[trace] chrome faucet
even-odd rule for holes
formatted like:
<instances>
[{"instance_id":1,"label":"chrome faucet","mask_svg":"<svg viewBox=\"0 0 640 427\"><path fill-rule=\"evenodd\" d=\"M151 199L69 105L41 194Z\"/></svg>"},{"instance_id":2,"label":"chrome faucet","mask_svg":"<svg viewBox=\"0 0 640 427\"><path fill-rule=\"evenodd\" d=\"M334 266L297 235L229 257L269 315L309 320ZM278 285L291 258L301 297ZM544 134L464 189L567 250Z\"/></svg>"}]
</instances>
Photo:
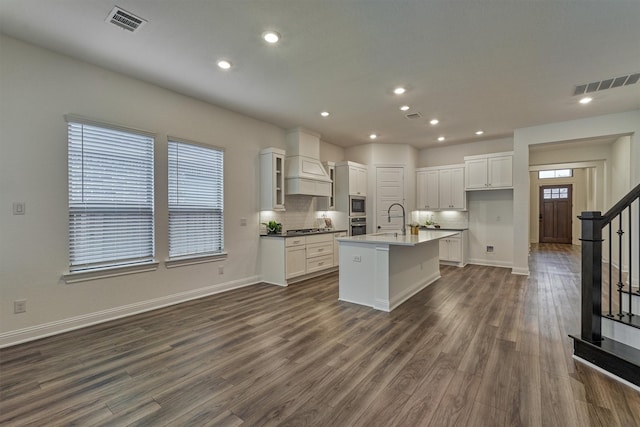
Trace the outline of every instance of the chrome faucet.
<instances>
[{"instance_id":1,"label":"chrome faucet","mask_svg":"<svg viewBox=\"0 0 640 427\"><path fill-rule=\"evenodd\" d=\"M401 207L402 211L402 220L403 220L401 232L402 232L402 235L406 235L406 216L405 209L403 205L399 203L394 203L389 206L388 211L388 222L391 222L391 218L390 213L392 207L396 205ZM392 217L394 218L398 218L397 215L396 217Z\"/></svg>"}]
</instances>

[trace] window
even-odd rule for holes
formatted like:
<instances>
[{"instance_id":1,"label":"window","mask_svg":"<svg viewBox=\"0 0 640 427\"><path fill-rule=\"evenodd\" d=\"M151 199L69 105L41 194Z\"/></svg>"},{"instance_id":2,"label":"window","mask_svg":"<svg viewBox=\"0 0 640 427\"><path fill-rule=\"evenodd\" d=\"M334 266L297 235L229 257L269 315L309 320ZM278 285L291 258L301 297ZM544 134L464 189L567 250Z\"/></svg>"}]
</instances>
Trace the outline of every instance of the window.
<instances>
[{"instance_id":1,"label":"window","mask_svg":"<svg viewBox=\"0 0 640 427\"><path fill-rule=\"evenodd\" d=\"M154 201L153 148L154 140L152 136L134 131L68 120L69 228L70 272L80 272L105 267L120 267L154 261Z\"/></svg>"},{"instance_id":2,"label":"window","mask_svg":"<svg viewBox=\"0 0 640 427\"><path fill-rule=\"evenodd\" d=\"M559 169L557 170L550 170L540 171L538 172L539 176L539 180L540 179L559 178L572 177L572 169Z\"/></svg>"},{"instance_id":3,"label":"window","mask_svg":"<svg viewBox=\"0 0 640 427\"><path fill-rule=\"evenodd\" d=\"M568 188L544 188L543 191L543 198L546 199L567 199L568 197Z\"/></svg>"},{"instance_id":4,"label":"window","mask_svg":"<svg viewBox=\"0 0 640 427\"><path fill-rule=\"evenodd\" d=\"M224 246L223 222L223 150L184 142L168 140L168 162L169 166L168 183L169 233L169 258L221 254Z\"/></svg>"}]
</instances>

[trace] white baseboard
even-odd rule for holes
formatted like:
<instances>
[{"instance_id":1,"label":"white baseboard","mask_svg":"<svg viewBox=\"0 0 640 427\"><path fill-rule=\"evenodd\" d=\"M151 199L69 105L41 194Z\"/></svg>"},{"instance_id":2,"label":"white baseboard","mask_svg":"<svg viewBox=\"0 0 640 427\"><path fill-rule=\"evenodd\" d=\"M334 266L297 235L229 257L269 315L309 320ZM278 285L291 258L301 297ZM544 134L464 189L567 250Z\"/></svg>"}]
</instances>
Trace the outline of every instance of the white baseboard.
<instances>
[{"instance_id":1,"label":"white baseboard","mask_svg":"<svg viewBox=\"0 0 640 427\"><path fill-rule=\"evenodd\" d=\"M598 366L591 363L586 360L575 355L571 355L573 359L592 368L605 375L619 382L628 386L635 390L640 392L640 387L639 387L632 383L611 373L611 372L605 370Z\"/></svg>"},{"instance_id":2,"label":"white baseboard","mask_svg":"<svg viewBox=\"0 0 640 427\"><path fill-rule=\"evenodd\" d=\"M252 285L260 282L260 276L251 276L246 278L179 293L123 306L55 321L11 331L0 334L0 348L7 347L31 341L101 323L169 306L227 291Z\"/></svg>"},{"instance_id":3,"label":"white baseboard","mask_svg":"<svg viewBox=\"0 0 640 427\"><path fill-rule=\"evenodd\" d=\"M512 262L499 261L483 259L475 259L471 258L468 260L468 264L470 264L488 266L497 267L510 268L514 267Z\"/></svg>"}]
</instances>

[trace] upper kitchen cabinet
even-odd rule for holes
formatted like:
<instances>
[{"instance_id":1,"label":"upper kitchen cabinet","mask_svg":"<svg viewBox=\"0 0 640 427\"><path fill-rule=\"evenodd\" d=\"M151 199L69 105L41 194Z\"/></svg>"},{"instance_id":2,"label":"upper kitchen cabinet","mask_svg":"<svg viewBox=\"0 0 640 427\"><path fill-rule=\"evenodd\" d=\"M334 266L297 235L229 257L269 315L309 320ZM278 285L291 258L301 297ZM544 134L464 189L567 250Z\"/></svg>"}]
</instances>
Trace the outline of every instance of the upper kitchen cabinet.
<instances>
[{"instance_id":1,"label":"upper kitchen cabinet","mask_svg":"<svg viewBox=\"0 0 640 427\"><path fill-rule=\"evenodd\" d=\"M260 210L285 211L285 193L284 168L285 150L274 148L267 148L260 151L260 167L261 187Z\"/></svg>"},{"instance_id":2,"label":"upper kitchen cabinet","mask_svg":"<svg viewBox=\"0 0 640 427\"><path fill-rule=\"evenodd\" d=\"M466 198L464 186L464 165L451 165L436 167L419 169L417 172L417 210L462 210L466 209Z\"/></svg>"},{"instance_id":3,"label":"upper kitchen cabinet","mask_svg":"<svg viewBox=\"0 0 640 427\"><path fill-rule=\"evenodd\" d=\"M335 193L336 185L335 162L325 162L323 164L328 175L331 180L330 189L330 193L329 197L321 197L317 199L317 210L321 210L325 211L330 210L335 210L335 201L336 191Z\"/></svg>"},{"instance_id":4,"label":"upper kitchen cabinet","mask_svg":"<svg viewBox=\"0 0 640 427\"><path fill-rule=\"evenodd\" d=\"M367 166L353 162L347 161L345 162L341 162L336 165L336 173L338 178L341 183L347 186L349 196L366 196L367 190Z\"/></svg>"},{"instance_id":5,"label":"upper kitchen cabinet","mask_svg":"<svg viewBox=\"0 0 640 427\"><path fill-rule=\"evenodd\" d=\"M419 169L416 174L417 182L416 181L417 197L417 210L434 210L439 209L439 185L438 170L436 169L426 168L424 169Z\"/></svg>"},{"instance_id":6,"label":"upper kitchen cabinet","mask_svg":"<svg viewBox=\"0 0 640 427\"><path fill-rule=\"evenodd\" d=\"M471 156L464 157L465 161L465 171L466 183L465 187L467 191L513 188L512 172L513 152L507 152L505 153L497 153L485 155Z\"/></svg>"}]
</instances>

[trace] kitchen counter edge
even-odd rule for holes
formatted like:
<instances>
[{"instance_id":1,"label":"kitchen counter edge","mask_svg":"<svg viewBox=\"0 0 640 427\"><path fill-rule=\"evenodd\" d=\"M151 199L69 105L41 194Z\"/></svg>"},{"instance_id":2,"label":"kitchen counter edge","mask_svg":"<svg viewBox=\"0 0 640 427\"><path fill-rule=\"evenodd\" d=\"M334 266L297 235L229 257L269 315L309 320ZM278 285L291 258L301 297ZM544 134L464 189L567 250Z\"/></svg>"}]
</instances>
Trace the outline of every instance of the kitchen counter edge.
<instances>
[{"instance_id":1,"label":"kitchen counter edge","mask_svg":"<svg viewBox=\"0 0 640 427\"><path fill-rule=\"evenodd\" d=\"M344 232L348 232L345 228L344 230L330 230L324 231L314 232L299 234L291 234L289 235L281 233L271 234L260 234L260 237L279 238L292 238L306 236L337 233Z\"/></svg>"}]
</instances>

